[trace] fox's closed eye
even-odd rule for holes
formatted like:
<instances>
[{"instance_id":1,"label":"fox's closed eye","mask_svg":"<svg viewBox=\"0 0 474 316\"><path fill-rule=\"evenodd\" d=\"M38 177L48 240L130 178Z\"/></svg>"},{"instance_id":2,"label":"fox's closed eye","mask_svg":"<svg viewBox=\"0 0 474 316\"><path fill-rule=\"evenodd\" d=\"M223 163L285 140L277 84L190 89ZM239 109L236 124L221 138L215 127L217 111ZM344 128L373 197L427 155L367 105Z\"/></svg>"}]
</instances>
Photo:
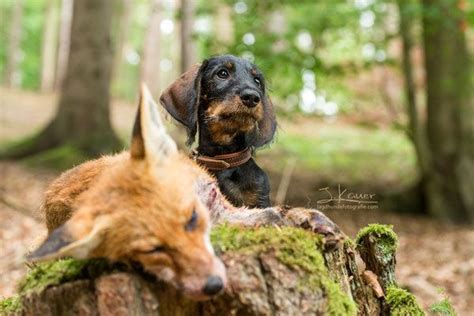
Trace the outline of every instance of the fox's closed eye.
<instances>
[{"instance_id":1,"label":"fox's closed eye","mask_svg":"<svg viewBox=\"0 0 474 316\"><path fill-rule=\"evenodd\" d=\"M188 221L185 226L185 230L188 231L193 231L197 226L197 222L198 216L195 210L193 210L191 217Z\"/></svg>"},{"instance_id":2,"label":"fox's closed eye","mask_svg":"<svg viewBox=\"0 0 474 316\"><path fill-rule=\"evenodd\" d=\"M166 247L162 245L158 245L160 246L155 246L155 247L149 250L145 251L145 253L157 253L162 252L166 250Z\"/></svg>"}]
</instances>

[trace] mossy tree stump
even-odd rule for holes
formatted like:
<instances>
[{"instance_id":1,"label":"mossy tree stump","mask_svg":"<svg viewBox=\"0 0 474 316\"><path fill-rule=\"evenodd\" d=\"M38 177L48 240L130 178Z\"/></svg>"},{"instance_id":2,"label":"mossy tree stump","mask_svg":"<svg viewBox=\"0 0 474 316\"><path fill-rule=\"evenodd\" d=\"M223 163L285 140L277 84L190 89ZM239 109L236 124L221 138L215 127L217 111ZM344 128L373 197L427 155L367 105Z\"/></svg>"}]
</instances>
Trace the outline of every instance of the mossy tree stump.
<instances>
[{"instance_id":1,"label":"mossy tree stump","mask_svg":"<svg viewBox=\"0 0 474 316\"><path fill-rule=\"evenodd\" d=\"M0 302L0 312L9 315L289 315L376 315L382 313L383 299L378 298L371 285L365 283L355 261L356 251L352 242L346 242L338 249L331 252L324 252L322 240L318 235L299 229L285 227L248 229L232 226L218 226L212 232L213 245L227 267L228 286L223 294L209 301L197 302L185 298L175 289L136 269L120 264L110 264L103 260L80 261L68 259L36 265L19 286L19 296ZM397 308L403 308L407 302L417 307L413 297L402 298L393 291L391 300L397 304Z\"/></svg>"}]
</instances>

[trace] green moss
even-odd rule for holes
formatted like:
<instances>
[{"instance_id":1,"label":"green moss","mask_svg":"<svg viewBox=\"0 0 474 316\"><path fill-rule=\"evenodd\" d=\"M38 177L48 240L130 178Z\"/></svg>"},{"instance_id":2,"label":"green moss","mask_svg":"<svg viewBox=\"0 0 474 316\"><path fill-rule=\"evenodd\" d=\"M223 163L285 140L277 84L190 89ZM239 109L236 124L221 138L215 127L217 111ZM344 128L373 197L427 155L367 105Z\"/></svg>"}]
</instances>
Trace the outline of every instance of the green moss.
<instances>
[{"instance_id":1,"label":"green moss","mask_svg":"<svg viewBox=\"0 0 474 316\"><path fill-rule=\"evenodd\" d=\"M454 309L451 304L447 298L446 298L438 302L431 305L430 310L433 313L445 316L455 316L457 315Z\"/></svg>"},{"instance_id":2,"label":"green moss","mask_svg":"<svg viewBox=\"0 0 474 316\"><path fill-rule=\"evenodd\" d=\"M433 313L437 315L450 316L456 316L457 314L451 303L448 298L443 289L440 289L439 292L443 295L443 299L440 301L431 305L430 310Z\"/></svg>"},{"instance_id":3,"label":"green moss","mask_svg":"<svg viewBox=\"0 0 474 316\"><path fill-rule=\"evenodd\" d=\"M355 241L357 245L361 245L362 239L368 235L371 235L377 238L376 242L380 247L384 255L390 255L395 253L397 249L399 244L397 235L394 233L392 225L373 224L369 224L369 225L360 230L357 235Z\"/></svg>"},{"instance_id":4,"label":"green moss","mask_svg":"<svg viewBox=\"0 0 474 316\"><path fill-rule=\"evenodd\" d=\"M12 314L16 312L18 312L22 309L22 305L21 300L19 296L12 296L14 297L7 298L1 301L0 302L0 315Z\"/></svg>"},{"instance_id":5,"label":"green moss","mask_svg":"<svg viewBox=\"0 0 474 316\"><path fill-rule=\"evenodd\" d=\"M63 259L59 260L35 264L19 284L19 293L23 293L31 291L40 291L50 286L57 285L62 283L79 279L94 278L106 271L113 270L120 267L120 266L112 264L104 259L81 260L71 259Z\"/></svg>"},{"instance_id":6,"label":"green moss","mask_svg":"<svg viewBox=\"0 0 474 316\"><path fill-rule=\"evenodd\" d=\"M348 237L347 236L344 240L344 245L346 248L350 248L354 249L356 248L356 244L355 244L354 240Z\"/></svg>"},{"instance_id":7,"label":"green moss","mask_svg":"<svg viewBox=\"0 0 474 316\"><path fill-rule=\"evenodd\" d=\"M413 316L421 316L426 315L422 309L418 304L414 295L405 290L395 286L389 286L386 292L386 301L390 307L390 315L397 316L404 316L408 315Z\"/></svg>"},{"instance_id":8,"label":"green moss","mask_svg":"<svg viewBox=\"0 0 474 316\"><path fill-rule=\"evenodd\" d=\"M44 151L34 155L22 160L25 164L31 167L43 167L58 170L63 170L68 169L85 161L89 159L90 157L74 146L70 145L65 145L63 146Z\"/></svg>"},{"instance_id":9,"label":"green moss","mask_svg":"<svg viewBox=\"0 0 474 316\"><path fill-rule=\"evenodd\" d=\"M352 315L356 314L356 308L354 302L346 295L341 290L338 284L334 281L330 279L321 250L322 248L322 240L320 236L303 230L289 227L276 228L268 227L261 227L257 229L244 229L239 227L223 225L214 228L211 234L211 240L217 252L234 251L246 253L250 253L274 251L278 260L291 268L299 267L305 274L305 278L301 280L301 286L312 288L322 288L326 293L328 297L328 315Z\"/></svg>"},{"instance_id":10,"label":"green moss","mask_svg":"<svg viewBox=\"0 0 474 316\"><path fill-rule=\"evenodd\" d=\"M9 157L9 156L12 152L16 153L17 152L21 152L34 146L38 138L38 134L36 133L31 134L31 135L21 138L3 142L0 145L0 159L3 159L5 157Z\"/></svg>"}]
</instances>

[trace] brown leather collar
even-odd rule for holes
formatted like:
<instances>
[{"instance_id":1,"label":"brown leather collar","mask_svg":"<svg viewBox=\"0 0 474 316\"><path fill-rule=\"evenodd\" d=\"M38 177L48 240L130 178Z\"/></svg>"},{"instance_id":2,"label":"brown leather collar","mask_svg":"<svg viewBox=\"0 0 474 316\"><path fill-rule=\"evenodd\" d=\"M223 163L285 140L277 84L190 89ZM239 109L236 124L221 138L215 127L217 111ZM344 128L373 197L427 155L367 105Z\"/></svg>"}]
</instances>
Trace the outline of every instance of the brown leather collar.
<instances>
[{"instance_id":1,"label":"brown leather collar","mask_svg":"<svg viewBox=\"0 0 474 316\"><path fill-rule=\"evenodd\" d=\"M223 170L231 168L237 167L247 162L251 157L251 149L248 147L243 150L238 152L226 154L218 155L210 157L210 156L201 155L195 150L193 150L191 157L200 164L209 170Z\"/></svg>"}]
</instances>

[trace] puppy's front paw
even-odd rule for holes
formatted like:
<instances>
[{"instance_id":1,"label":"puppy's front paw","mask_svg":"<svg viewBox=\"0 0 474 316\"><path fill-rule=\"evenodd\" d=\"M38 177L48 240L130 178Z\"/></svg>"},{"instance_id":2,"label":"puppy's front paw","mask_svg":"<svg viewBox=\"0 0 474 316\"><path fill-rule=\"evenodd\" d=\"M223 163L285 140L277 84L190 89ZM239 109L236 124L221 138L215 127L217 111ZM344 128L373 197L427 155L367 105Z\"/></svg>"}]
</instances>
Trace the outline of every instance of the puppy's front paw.
<instances>
[{"instance_id":1,"label":"puppy's front paw","mask_svg":"<svg viewBox=\"0 0 474 316\"><path fill-rule=\"evenodd\" d=\"M325 250L330 251L338 249L344 239L344 235L339 228L339 227L320 211L313 209L298 208L288 209L285 218L293 225L322 235L324 244Z\"/></svg>"}]
</instances>

